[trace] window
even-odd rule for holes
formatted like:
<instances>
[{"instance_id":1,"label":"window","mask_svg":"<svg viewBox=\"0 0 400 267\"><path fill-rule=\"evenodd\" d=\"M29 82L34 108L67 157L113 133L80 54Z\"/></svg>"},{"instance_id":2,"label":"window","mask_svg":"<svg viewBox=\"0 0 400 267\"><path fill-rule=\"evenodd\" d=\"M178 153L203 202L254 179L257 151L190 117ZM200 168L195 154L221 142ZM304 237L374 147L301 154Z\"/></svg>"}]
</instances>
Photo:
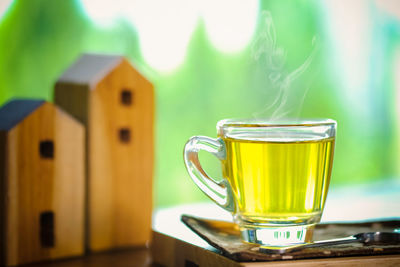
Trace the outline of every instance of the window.
<instances>
[{"instance_id":1,"label":"window","mask_svg":"<svg viewBox=\"0 0 400 267\"><path fill-rule=\"evenodd\" d=\"M50 140L43 140L45 141L41 141L39 145L39 150L41 158L52 159L54 158L54 142Z\"/></svg>"},{"instance_id":2,"label":"window","mask_svg":"<svg viewBox=\"0 0 400 267\"><path fill-rule=\"evenodd\" d=\"M129 143L131 138L131 136L130 129L126 128L121 128L119 131L119 138L122 143Z\"/></svg>"},{"instance_id":3,"label":"window","mask_svg":"<svg viewBox=\"0 0 400 267\"><path fill-rule=\"evenodd\" d=\"M40 240L41 246L47 248L54 247L55 243L54 232L54 213L51 211L45 211L40 214L40 230L39 232L40 236Z\"/></svg>"},{"instance_id":4,"label":"window","mask_svg":"<svg viewBox=\"0 0 400 267\"><path fill-rule=\"evenodd\" d=\"M132 93L131 91L127 89L123 89L123 91L121 93L121 103L126 106L128 106L132 105L133 100Z\"/></svg>"}]
</instances>

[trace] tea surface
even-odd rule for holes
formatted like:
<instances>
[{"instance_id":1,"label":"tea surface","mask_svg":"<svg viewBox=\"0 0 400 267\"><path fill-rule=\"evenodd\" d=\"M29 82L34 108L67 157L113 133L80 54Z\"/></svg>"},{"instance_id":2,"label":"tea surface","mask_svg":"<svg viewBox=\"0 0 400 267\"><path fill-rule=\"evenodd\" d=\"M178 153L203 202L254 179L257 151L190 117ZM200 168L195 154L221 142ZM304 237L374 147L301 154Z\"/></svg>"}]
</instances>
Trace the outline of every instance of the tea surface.
<instances>
[{"instance_id":1,"label":"tea surface","mask_svg":"<svg viewBox=\"0 0 400 267\"><path fill-rule=\"evenodd\" d=\"M236 217L240 221L263 223L313 223L314 220L319 221L324 205L329 185L332 165L334 142L334 138L323 138L316 136L309 136L301 140L297 140L281 138L245 140L229 138L222 138L225 142L227 158L223 162L223 175L231 184L236 200Z\"/></svg>"}]
</instances>

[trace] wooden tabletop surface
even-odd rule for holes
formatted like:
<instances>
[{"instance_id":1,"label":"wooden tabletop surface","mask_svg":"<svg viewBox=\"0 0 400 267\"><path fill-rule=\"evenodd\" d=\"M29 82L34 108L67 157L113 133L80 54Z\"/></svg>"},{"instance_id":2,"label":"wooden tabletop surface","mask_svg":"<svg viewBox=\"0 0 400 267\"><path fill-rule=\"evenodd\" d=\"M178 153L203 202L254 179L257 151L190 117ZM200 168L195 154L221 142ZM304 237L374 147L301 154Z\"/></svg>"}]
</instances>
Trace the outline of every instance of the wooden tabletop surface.
<instances>
[{"instance_id":1,"label":"wooden tabletop surface","mask_svg":"<svg viewBox=\"0 0 400 267\"><path fill-rule=\"evenodd\" d=\"M333 221L346 219L357 220L365 220L371 218L391 218L399 216L400 202L397 201L400 195L400 183L396 183L384 188L392 188L386 191L376 185L375 188L380 194L375 193L373 196L364 197L356 192L355 190L351 190L351 194L346 191L341 189L330 193L325 213L325 221ZM197 247L205 248L212 255L216 254L211 253L213 249L203 240L191 231L191 230L179 221L182 214L191 214L199 217L231 220L230 214L225 212L212 203L202 203L197 204L182 205L165 209L158 210L154 215L153 220L153 228L162 233L167 232L173 235L177 235L182 242L189 242ZM130 266L134 267L138 266L155 266L152 263L150 250L145 248L137 248L126 250L91 254L84 257L69 259L59 260L51 262L44 262L24 266L43 267L75 267L94 266L98 267L107 266L115 267ZM389 255L387 256L380 256L362 257L365 260L375 263L378 258L391 263L396 262L395 267L400 263L399 255ZM356 266L352 264L361 257L351 257L347 258L326 259L324 263L318 262L327 266L332 266L327 263L331 262L335 264L346 261L348 266ZM293 265L305 263L309 264L313 260L291 261ZM272 265L288 264L289 262L279 262L269 263ZM349 201L348 195L352 195L358 201ZM369 206L368 213L365 213L361 206ZM162 254L168 253L164 250L158 252ZM382 261L380 266L386 265Z\"/></svg>"},{"instance_id":2,"label":"wooden tabletop surface","mask_svg":"<svg viewBox=\"0 0 400 267\"><path fill-rule=\"evenodd\" d=\"M79 267L83 266L88 267L128 267L144 267L153 266L151 262L150 251L146 248L138 248L134 249L129 249L125 250L108 252L91 254L84 257L52 261L53 262L44 262L33 264L25 265L23 266L36 267Z\"/></svg>"}]
</instances>

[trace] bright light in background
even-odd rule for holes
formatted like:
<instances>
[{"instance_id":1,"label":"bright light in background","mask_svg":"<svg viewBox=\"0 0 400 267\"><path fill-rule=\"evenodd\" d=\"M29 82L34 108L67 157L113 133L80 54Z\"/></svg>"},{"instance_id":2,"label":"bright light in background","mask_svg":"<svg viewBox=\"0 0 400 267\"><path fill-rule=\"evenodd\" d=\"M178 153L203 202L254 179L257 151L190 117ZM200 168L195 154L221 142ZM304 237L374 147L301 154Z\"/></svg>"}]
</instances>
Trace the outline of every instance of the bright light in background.
<instances>
[{"instance_id":1,"label":"bright light in background","mask_svg":"<svg viewBox=\"0 0 400 267\"><path fill-rule=\"evenodd\" d=\"M0 0L0 20L6 12L10 5L12 1L13 0Z\"/></svg>"},{"instance_id":2,"label":"bright light in background","mask_svg":"<svg viewBox=\"0 0 400 267\"><path fill-rule=\"evenodd\" d=\"M118 17L122 16L122 12L124 9L124 5L128 4L129 5L133 5L128 3L123 0L113 0L112 2L108 0L81 0L84 9L89 17L99 24L103 26L111 26L115 21Z\"/></svg>"},{"instance_id":3,"label":"bright light in background","mask_svg":"<svg viewBox=\"0 0 400 267\"><path fill-rule=\"evenodd\" d=\"M259 0L220 0L216 1L208 0L203 0L202 13L205 22L206 30L210 40L217 49L223 52L237 52L243 49L250 41L255 30L259 11Z\"/></svg>"},{"instance_id":4,"label":"bright light in background","mask_svg":"<svg viewBox=\"0 0 400 267\"><path fill-rule=\"evenodd\" d=\"M338 65L343 82L338 88L342 89L342 94L347 101L347 106L352 108L354 114L369 116L370 98L367 88L370 66L369 62L371 51L370 43L372 26L371 25L370 2L362 0L344 1L328 0L322 2L326 11L326 18L329 35L331 36L332 48L332 61L337 60Z\"/></svg>"},{"instance_id":5,"label":"bright light in background","mask_svg":"<svg viewBox=\"0 0 400 267\"><path fill-rule=\"evenodd\" d=\"M118 17L130 20L137 30L139 37L140 49L145 60L150 66L162 72L171 72L184 62L188 45L201 13L204 17L207 35L215 47L220 51L229 53L238 52L248 45L255 31L259 9L259 0L221 0L217 1L207 0L203 1L199 0L135 0L131 1L123 0L82 0L83 7L86 12L96 23L106 26L112 25Z\"/></svg>"},{"instance_id":6,"label":"bright light in background","mask_svg":"<svg viewBox=\"0 0 400 267\"><path fill-rule=\"evenodd\" d=\"M389 14L390 14L398 18L400 18L400 5L398 0L377 0L375 1L377 6Z\"/></svg>"},{"instance_id":7,"label":"bright light in background","mask_svg":"<svg viewBox=\"0 0 400 267\"><path fill-rule=\"evenodd\" d=\"M137 0L126 10L128 18L132 21L138 31L139 35L140 48L143 56L147 63L157 70L164 72L168 72L173 70L183 63L191 36L196 26L199 14L196 0L171 0L167 1L159 0Z\"/></svg>"},{"instance_id":8,"label":"bright light in background","mask_svg":"<svg viewBox=\"0 0 400 267\"><path fill-rule=\"evenodd\" d=\"M393 75L394 79L395 93L396 99L395 104L396 118L400 118L400 46L395 50L394 61L394 66L393 71L394 71ZM398 134L397 136L398 136L400 136L400 121L396 119L396 130ZM397 145L396 143L397 149L395 151L400 151L400 144L399 140L400 138L398 137L397 140ZM397 165L398 170L400 173L400 166ZM396 156L400 155L400 152L396 152L398 153Z\"/></svg>"},{"instance_id":9,"label":"bright light in background","mask_svg":"<svg viewBox=\"0 0 400 267\"><path fill-rule=\"evenodd\" d=\"M115 22L117 18L124 18L131 22L137 30L139 38L140 49L145 60L150 66L162 72L168 72L174 70L184 61L189 41L194 30L199 16L197 0L171 0L167 1L157 0L135 0L131 1L121 0L107 1L109 0L82 0L83 7L87 14L97 23L103 26L110 26Z\"/></svg>"}]
</instances>

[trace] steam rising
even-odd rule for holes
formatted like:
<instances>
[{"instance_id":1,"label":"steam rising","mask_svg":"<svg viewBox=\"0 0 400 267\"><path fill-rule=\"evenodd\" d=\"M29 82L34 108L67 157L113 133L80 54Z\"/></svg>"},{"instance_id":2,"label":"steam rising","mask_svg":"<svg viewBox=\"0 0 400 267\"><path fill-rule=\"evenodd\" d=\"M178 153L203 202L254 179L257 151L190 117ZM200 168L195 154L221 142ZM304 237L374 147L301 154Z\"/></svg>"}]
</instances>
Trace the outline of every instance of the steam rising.
<instances>
[{"instance_id":1,"label":"steam rising","mask_svg":"<svg viewBox=\"0 0 400 267\"><path fill-rule=\"evenodd\" d=\"M294 70L290 72L285 70L286 56L286 51L281 47L276 44L276 36L275 27L270 12L264 10L261 14L261 26L259 31L252 46L252 56L266 71L261 74L267 77L266 83L269 91L275 93L271 101L267 101L261 111L253 113L253 117L263 117L268 116L270 120L278 120L283 118L294 112L298 115L309 87L303 84L300 89L293 86L295 81L307 70L316 54L317 49L315 37L312 42L314 48L303 64L302 64Z\"/></svg>"}]
</instances>

